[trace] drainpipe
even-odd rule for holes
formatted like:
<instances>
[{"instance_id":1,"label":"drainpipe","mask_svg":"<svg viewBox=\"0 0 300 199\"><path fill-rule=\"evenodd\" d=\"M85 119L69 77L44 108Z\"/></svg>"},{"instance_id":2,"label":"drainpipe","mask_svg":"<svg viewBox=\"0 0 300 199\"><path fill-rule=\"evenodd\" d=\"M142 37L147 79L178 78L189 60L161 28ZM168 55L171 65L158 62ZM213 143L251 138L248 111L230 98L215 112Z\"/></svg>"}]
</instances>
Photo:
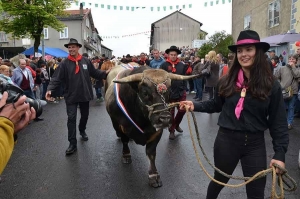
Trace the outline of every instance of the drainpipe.
<instances>
[{"instance_id":1,"label":"drainpipe","mask_svg":"<svg viewBox=\"0 0 300 199\"><path fill-rule=\"evenodd\" d=\"M84 39L82 35L83 35L82 32L83 32L83 5L84 4L80 3L80 16L82 17L81 24L81 30L80 32L81 34L80 33L81 42L84 46ZM81 52L82 50L81 54L83 54L84 53L82 49Z\"/></svg>"}]
</instances>

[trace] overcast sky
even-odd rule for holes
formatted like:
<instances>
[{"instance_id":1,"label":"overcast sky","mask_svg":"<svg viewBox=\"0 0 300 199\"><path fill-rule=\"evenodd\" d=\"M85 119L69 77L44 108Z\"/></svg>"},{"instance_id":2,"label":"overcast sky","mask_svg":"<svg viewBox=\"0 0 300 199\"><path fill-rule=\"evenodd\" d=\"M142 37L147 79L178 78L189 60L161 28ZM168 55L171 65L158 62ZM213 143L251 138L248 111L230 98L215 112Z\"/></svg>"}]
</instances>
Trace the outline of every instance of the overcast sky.
<instances>
[{"instance_id":1,"label":"overcast sky","mask_svg":"<svg viewBox=\"0 0 300 199\"><path fill-rule=\"evenodd\" d=\"M210 0L191 0L187 1L177 0L168 1L154 0L143 1L137 0L82 0L81 2L85 2L84 8L91 8L94 23L99 32L100 36L120 36L121 38L117 39L107 39L103 38L102 44L113 50L113 55L118 56L129 54L134 55L139 54L142 52L149 52L150 38L148 38L151 33L122 38L123 35L133 34L141 32L150 31L152 23L168 15L176 10L175 6L179 5L181 9L184 3L187 7L181 10L181 12L203 23L202 30L206 31L210 35L214 34L217 31L225 30L226 32L231 33L231 3L225 0L226 4L222 4L222 0L220 0L218 5L215 4L216 0L213 0L214 5L210 6ZM127 11L125 6L146 7L145 9L135 9L135 11ZM79 6L77 6L73 3L70 9L79 9ZM124 6L123 11L119 10L119 6ZM163 12L163 6L167 6L167 10ZM106 5L104 9L99 6L102 4ZM107 5L111 5L110 11L107 9ZM157 6L161 6L160 11L157 11ZM206 8L204 5L205 2L209 2ZM118 10L114 10L114 6L118 6ZM173 6L173 10L169 10L169 6ZM150 7L154 7L154 11L150 11ZM99 4L98 8L95 7L95 3ZM189 8L188 4L192 4L192 8ZM166 49L159 49L164 51ZM171 2L168 4L165 2ZM90 2L93 5L89 5Z\"/></svg>"}]
</instances>

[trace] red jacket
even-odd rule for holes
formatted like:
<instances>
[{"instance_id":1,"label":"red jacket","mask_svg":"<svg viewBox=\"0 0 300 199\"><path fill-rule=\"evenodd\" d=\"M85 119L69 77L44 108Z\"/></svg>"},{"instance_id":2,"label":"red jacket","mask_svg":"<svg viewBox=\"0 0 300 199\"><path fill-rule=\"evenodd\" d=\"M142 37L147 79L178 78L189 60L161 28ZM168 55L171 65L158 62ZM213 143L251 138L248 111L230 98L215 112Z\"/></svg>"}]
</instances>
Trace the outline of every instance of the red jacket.
<instances>
[{"instance_id":1,"label":"red jacket","mask_svg":"<svg viewBox=\"0 0 300 199\"><path fill-rule=\"evenodd\" d=\"M37 78L36 77L36 73L30 66L26 66L26 68L27 68L31 71L33 79Z\"/></svg>"}]
</instances>

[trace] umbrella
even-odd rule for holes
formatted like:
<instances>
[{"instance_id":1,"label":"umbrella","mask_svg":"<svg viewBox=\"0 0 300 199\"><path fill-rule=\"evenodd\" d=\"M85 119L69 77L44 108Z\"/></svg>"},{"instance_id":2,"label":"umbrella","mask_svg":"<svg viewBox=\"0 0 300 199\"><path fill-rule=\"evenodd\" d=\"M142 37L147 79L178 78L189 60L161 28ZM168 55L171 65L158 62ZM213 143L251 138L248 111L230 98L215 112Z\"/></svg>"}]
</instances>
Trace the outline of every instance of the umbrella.
<instances>
[{"instance_id":1,"label":"umbrella","mask_svg":"<svg viewBox=\"0 0 300 199\"><path fill-rule=\"evenodd\" d=\"M280 44L284 43L295 42L299 40L300 40L300 34L296 33L285 33L287 34L283 34L275 35L261 39L262 42L266 42L270 44Z\"/></svg>"}]
</instances>

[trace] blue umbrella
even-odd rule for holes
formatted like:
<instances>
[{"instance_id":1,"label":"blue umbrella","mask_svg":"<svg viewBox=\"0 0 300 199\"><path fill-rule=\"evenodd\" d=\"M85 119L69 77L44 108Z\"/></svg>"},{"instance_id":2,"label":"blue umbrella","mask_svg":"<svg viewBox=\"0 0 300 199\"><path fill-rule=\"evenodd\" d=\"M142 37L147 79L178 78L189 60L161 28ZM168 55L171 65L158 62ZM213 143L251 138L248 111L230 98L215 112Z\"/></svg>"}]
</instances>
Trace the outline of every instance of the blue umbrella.
<instances>
[{"instance_id":1,"label":"blue umbrella","mask_svg":"<svg viewBox=\"0 0 300 199\"><path fill-rule=\"evenodd\" d=\"M266 42L270 44L280 44L284 43L295 42L299 40L300 40L300 34L296 33L288 33L284 34L281 34L275 35L261 39L262 42Z\"/></svg>"}]
</instances>

